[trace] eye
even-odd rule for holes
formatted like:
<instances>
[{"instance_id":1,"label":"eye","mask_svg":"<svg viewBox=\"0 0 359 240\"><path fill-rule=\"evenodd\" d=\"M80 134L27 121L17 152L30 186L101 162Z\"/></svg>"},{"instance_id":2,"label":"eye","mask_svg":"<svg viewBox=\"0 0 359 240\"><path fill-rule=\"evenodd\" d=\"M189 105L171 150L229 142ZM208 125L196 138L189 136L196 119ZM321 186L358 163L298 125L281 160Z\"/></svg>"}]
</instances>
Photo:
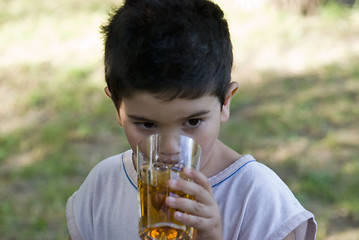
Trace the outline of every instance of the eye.
<instances>
[{"instance_id":1,"label":"eye","mask_svg":"<svg viewBox=\"0 0 359 240\"><path fill-rule=\"evenodd\" d=\"M157 127L156 124L155 124L151 122L139 122L135 123L135 124L144 129L151 129Z\"/></svg>"},{"instance_id":2,"label":"eye","mask_svg":"<svg viewBox=\"0 0 359 240\"><path fill-rule=\"evenodd\" d=\"M199 126L202 121L202 119L200 118L193 118L195 119L190 119L185 122L185 125L192 128Z\"/></svg>"}]
</instances>

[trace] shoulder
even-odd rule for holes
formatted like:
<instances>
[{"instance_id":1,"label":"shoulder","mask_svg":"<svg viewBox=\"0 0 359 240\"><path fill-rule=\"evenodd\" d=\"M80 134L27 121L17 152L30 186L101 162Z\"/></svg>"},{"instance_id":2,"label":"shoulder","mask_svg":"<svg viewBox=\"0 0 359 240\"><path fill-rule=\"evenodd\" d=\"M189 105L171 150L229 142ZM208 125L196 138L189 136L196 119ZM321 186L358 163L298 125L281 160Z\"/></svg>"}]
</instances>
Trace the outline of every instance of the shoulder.
<instances>
[{"instance_id":1,"label":"shoulder","mask_svg":"<svg viewBox=\"0 0 359 240\"><path fill-rule=\"evenodd\" d=\"M292 192L282 179L269 167L259 162L255 162L254 164L249 165L245 172L244 171L244 176L247 180L251 187L255 187L254 191L255 190L265 193L272 193L269 195L276 193L288 194L291 198L293 196Z\"/></svg>"},{"instance_id":2,"label":"shoulder","mask_svg":"<svg viewBox=\"0 0 359 240\"><path fill-rule=\"evenodd\" d=\"M272 209L277 207L285 211L287 209L295 209L293 208L303 209L303 208L292 192L282 179L271 169L267 166L257 161L250 155L246 155L245 158L244 164L239 164L233 171L234 171L233 175L226 180L223 185L228 185L231 191L236 191L238 195L243 196L247 201L250 200L250 205L259 207L260 206L268 207L268 204L272 204Z\"/></svg>"},{"instance_id":3,"label":"shoulder","mask_svg":"<svg viewBox=\"0 0 359 240\"><path fill-rule=\"evenodd\" d=\"M120 154L114 155L105 159L101 161L97 164L94 167L90 172L88 176L96 175L106 173L107 175L108 171L113 171L113 169L117 169L120 167L122 167L122 160L126 152Z\"/></svg>"},{"instance_id":4,"label":"shoulder","mask_svg":"<svg viewBox=\"0 0 359 240\"><path fill-rule=\"evenodd\" d=\"M115 196L124 192L129 192L132 186L124 173L124 163L125 159L132 155L128 150L127 152L110 157L98 163L90 172L81 186L67 201L66 216L67 214L68 227L72 237L77 236L82 236L82 239L94 239L93 232L93 227L94 221L100 219L103 223L104 216L111 215L112 208L115 204L111 202L116 200ZM128 195L132 198L136 195L135 193ZM132 189L131 193L136 191Z\"/></svg>"},{"instance_id":5,"label":"shoulder","mask_svg":"<svg viewBox=\"0 0 359 240\"><path fill-rule=\"evenodd\" d=\"M222 171L216 175L210 178L211 183L215 190L218 186L218 188L226 188L226 186L230 186L231 190L233 188L233 184L240 184L241 188L245 187L248 188L252 188L257 191L260 190L264 190L271 187L273 185L277 190L278 186L280 188L288 189L286 185L274 171L265 165L255 160L254 156L248 155L243 155L239 159Z\"/></svg>"},{"instance_id":6,"label":"shoulder","mask_svg":"<svg viewBox=\"0 0 359 240\"><path fill-rule=\"evenodd\" d=\"M225 183L227 181L231 183L230 185L236 184L240 185L241 189L245 188L247 193L264 194L268 192L271 194L270 195L276 192L284 192L292 196L292 193L288 187L283 181L272 169L265 165L255 160L253 156L249 155L244 155L239 159L226 169L227 173L231 173L232 174L222 181Z\"/></svg>"},{"instance_id":7,"label":"shoulder","mask_svg":"<svg viewBox=\"0 0 359 240\"><path fill-rule=\"evenodd\" d=\"M308 230L298 227L307 222L309 227L313 228L314 216L303 207L286 184L282 180L273 170L261 163L255 161L253 157L245 154L244 158L238 160L234 165L228 168L234 168L228 171L233 173L212 189L221 208L223 220L236 218L239 223L237 230L246 239L282 239L297 228L305 232ZM267 226L264 230L262 226Z\"/></svg>"},{"instance_id":8,"label":"shoulder","mask_svg":"<svg viewBox=\"0 0 359 240\"><path fill-rule=\"evenodd\" d=\"M130 150L123 153L116 155L110 157L103 160L96 165L90 172L84 181L80 188L78 192L84 191L90 193L94 191L103 191L105 185L108 186L115 182L120 182L119 179L123 177L125 161L129 161L129 158L131 158L131 152Z\"/></svg>"}]
</instances>

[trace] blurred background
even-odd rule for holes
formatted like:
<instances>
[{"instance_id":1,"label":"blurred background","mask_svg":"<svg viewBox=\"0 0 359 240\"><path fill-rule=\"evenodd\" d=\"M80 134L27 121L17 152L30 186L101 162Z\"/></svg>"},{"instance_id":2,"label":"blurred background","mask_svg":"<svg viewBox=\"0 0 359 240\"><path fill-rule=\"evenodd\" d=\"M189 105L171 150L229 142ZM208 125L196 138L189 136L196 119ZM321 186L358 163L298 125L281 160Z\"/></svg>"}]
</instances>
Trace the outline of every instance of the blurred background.
<instances>
[{"instance_id":1,"label":"blurred background","mask_svg":"<svg viewBox=\"0 0 359 240\"><path fill-rule=\"evenodd\" d=\"M217 0L229 22L234 47L235 61L232 79L239 82L240 88L233 101L230 121L223 126L220 136L223 141L241 153L254 155L257 159L271 167L285 181L305 207L314 213L319 226L317 239L344 240L359 239L359 4L349 0L326 1L313 0ZM108 0L65 0L59 1L41 0L0 0L0 27L0 239L67 239L65 208L67 198L78 188L94 165L104 158L120 152L128 148L122 129L117 125L113 105L103 92L105 86L102 61L103 47L99 27L107 21L107 13L115 4L120 5L122 1Z\"/></svg>"}]
</instances>

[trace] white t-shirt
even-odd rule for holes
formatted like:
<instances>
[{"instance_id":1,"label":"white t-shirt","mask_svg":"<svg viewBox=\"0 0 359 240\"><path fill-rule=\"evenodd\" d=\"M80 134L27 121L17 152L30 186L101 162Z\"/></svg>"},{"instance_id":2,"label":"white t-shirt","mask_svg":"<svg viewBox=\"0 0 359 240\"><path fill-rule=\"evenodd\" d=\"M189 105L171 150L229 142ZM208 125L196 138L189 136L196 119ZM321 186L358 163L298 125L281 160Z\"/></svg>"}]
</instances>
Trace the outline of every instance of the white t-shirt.
<instances>
[{"instance_id":1,"label":"white t-shirt","mask_svg":"<svg viewBox=\"0 0 359 240\"><path fill-rule=\"evenodd\" d=\"M221 216L223 236L223 240L281 240L292 232L296 240L314 240L317 226L313 214L304 209L286 185L271 169L256 161L249 155L244 155L226 169L209 179L212 185L215 199L218 204ZM94 167L80 188L68 200L66 212L70 235L73 240L91 240L138 239L138 222L139 210L137 198L137 177L135 169L132 163L132 151L130 150L122 154L116 155L102 161Z\"/></svg>"}]
</instances>

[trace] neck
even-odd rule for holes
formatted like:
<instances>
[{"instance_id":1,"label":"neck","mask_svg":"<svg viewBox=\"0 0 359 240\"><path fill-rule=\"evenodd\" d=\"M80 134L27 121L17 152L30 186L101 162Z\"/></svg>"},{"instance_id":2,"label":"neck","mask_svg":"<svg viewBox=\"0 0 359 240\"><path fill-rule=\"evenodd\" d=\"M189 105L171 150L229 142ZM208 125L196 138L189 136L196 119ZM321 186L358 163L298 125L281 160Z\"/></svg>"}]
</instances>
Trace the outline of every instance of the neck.
<instances>
[{"instance_id":1,"label":"neck","mask_svg":"<svg viewBox=\"0 0 359 240\"><path fill-rule=\"evenodd\" d=\"M213 176L217 174L222 171L233 163L241 157L241 155L221 142L220 140L216 140L216 142L209 160L208 160L204 166L201 166L201 172L208 178Z\"/></svg>"}]
</instances>

